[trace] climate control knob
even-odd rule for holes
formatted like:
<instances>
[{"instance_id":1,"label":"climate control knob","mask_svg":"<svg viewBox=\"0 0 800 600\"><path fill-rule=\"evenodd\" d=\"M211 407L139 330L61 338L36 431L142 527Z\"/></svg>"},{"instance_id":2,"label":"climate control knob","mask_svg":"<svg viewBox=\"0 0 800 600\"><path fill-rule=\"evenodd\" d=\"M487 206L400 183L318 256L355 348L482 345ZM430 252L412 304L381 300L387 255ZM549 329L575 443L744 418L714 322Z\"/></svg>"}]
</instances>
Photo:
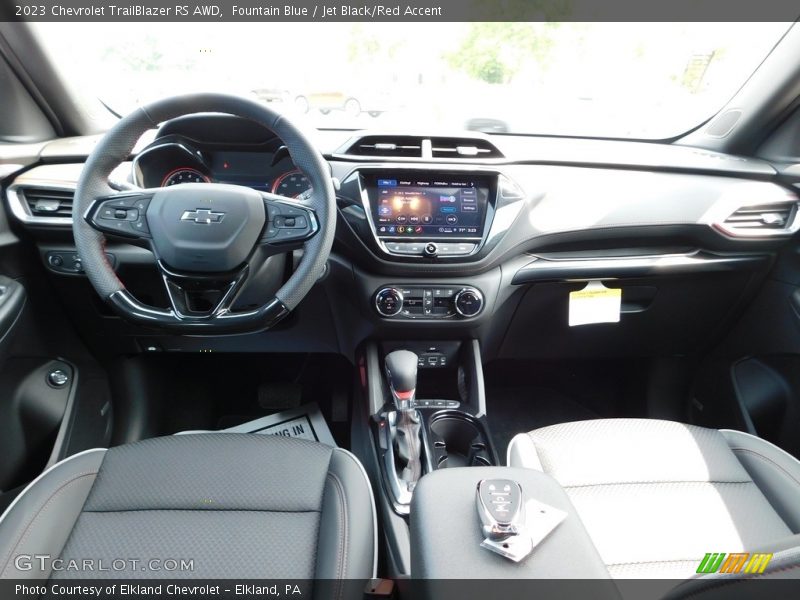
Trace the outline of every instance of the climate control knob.
<instances>
[{"instance_id":1,"label":"climate control knob","mask_svg":"<svg viewBox=\"0 0 800 600\"><path fill-rule=\"evenodd\" d=\"M477 315L483 309L483 297L480 291L474 288L464 288L456 294L454 300L455 310L460 315L464 317L472 317Z\"/></svg>"},{"instance_id":2,"label":"climate control knob","mask_svg":"<svg viewBox=\"0 0 800 600\"><path fill-rule=\"evenodd\" d=\"M378 291L375 298L375 306L378 313L385 317L390 317L398 315L402 311L404 298L402 292L396 288L387 287Z\"/></svg>"}]
</instances>

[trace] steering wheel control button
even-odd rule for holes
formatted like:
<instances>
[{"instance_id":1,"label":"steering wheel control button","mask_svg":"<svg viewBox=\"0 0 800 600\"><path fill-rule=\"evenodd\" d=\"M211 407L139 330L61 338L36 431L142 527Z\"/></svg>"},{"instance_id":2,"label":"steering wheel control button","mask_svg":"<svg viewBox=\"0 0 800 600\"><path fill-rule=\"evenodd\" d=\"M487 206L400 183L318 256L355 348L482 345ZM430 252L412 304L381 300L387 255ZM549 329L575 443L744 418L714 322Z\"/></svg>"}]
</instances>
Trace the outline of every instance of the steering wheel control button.
<instances>
[{"instance_id":1,"label":"steering wheel control button","mask_svg":"<svg viewBox=\"0 0 800 600\"><path fill-rule=\"evenodd\" d=\"M426 257L432 258L438 255L439 249L437 244L433 242L427 242L424 247L423 252Z\"/></svg>"},{"instance_id":2,"label":"steering wheel control button","mask_svg":"<svg viewBox=\"0 0 800 600\"><path fill-rule=\"evenodd\" d=\"M47 377L47 380L50 385L57 388L60 388L64 386L69 382L70 378L68 374L64 370L60 369L57 369L50 372Z\"/></svg>"},{"instance_id":3,"label":"steering wheel control button","mask_svg":"<svg viewBox=\"0 0 800 600\"><path fill-rule=\"evenodd\" d=\"M142 213L141 217L131 223L131 226L133 230L142 234L149 234L149 230L146 219Z\"/></svg>"},{"instance_id":4,"label":"steering wheel control button","mask_svg":"<svg viewBox=\"0 0 800 600\"><path fill-rule=\"evenodd\" d=\"M312 210L304 206L294 206L285 201L280 201L265 199L265 203L267 211L267 222L260 240L269 244L282 245L298 244L313 236L317 230L316 220Z\"/></svg>"},{"instance_id":5,"label":"steering wheel control button","mask_svg":"<svg viewBox=\"0 0 800 600\"><path fill-rule=\"evenodd\" d=\"M277 234L274 239L277 242L286 241L301 240L305 237L305 233L303 230L299 230L292 228L279 228Z\"/></svg>"},{"instance_id":6,"label":"steering wheel control button","mask_svg":"<svg viewBox=\"0 0 800 600\"><path fill-rule=\"evenodd\" d=\"M483 298L481 293L475 288L464 288L456 294L454 303L457 313L464 317L472 317L477 315L483 309Z\"/></svg>"},{"instance_id":7,"label":"steering wheel control button","mask_svg":"<svg viewBox=\"0 0 800 600\"><path fill-rule=\"evenodd\" d=\"M273 222L268 222L266 226L264 234L261 238L267 240L273 238L278 234L278 229Z\"/></svg>"},{"instance_id":8,"label":"steering wheel control button","mask_svg":"<svg viewBox=\"0 0 800 600\"><path fill-rule=\"evenodd\" d=\"M145 216L151 197L138 194L130 195L123 194L106 199L101 199L96 205L94 211L90 213L90 222L101 231L118 235L134 237L146 237L150 233Z\"/></svg>"},{"instance_id":9,"label":"steering wheel control button","mask_svg":"<svg viewBox=\"0 0 800 600\"><path fill-rule=\"evenodd\" d=\"M399 289L391 287L381 289L376 295L375 300L375 306L378 313L385 317L392 317L397 315L403 310L404 298L403 294Z\"/></svg>"}]
</instances>

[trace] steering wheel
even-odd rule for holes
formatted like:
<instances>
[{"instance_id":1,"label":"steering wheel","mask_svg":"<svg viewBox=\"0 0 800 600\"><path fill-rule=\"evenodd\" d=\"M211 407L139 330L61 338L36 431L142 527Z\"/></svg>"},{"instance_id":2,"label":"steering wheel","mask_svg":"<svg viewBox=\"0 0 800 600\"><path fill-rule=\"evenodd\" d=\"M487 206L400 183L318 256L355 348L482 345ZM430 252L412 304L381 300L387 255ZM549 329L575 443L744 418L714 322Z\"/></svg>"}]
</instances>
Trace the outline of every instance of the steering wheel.
<instances>
[{"instance_id":1,"label":"steering wheel","mask_svg":"<svg viewBox=\"0 0 800 600\"><path fill-rule=\"evenodd\" d=\"M328 165L306 136L285 117L257 102L225 94L197 94L164 99L140 108L117 123L99 142L84 166L74 198L73 229L75 244L93 288L124 318L135 323L185 333L203 334L255 332L272 327L296 307L322 274L331 249L336 225L336 200ZM240 186L210 183L184 184L163 188L114 191L107 182L112 170L128 157L141 134L172 118L200 112L224 113L247 119L272 131L284 142L295 165L308 177L313 191L301 202ZM167 310L141 303L124 287L105 255L105 233L113 233L149 247L155 256L171 305ZM270 256L302 248L304 253L297 268L269 302L253 309L234 311L234 304L248 277Z\"/></svg>"}]
</instances>

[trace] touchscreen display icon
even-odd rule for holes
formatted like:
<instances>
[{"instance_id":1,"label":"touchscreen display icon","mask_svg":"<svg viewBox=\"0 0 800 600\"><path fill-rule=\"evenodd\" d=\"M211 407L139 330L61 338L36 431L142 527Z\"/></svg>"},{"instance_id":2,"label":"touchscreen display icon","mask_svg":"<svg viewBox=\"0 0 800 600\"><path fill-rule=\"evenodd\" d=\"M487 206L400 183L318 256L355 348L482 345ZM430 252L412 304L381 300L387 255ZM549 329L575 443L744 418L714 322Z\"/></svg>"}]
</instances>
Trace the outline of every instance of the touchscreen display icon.
<instances>
[{"instance_id":1,"label":"touchscreen display icon","mask_svg":"<svg viewBox=\"0 0 800 600\"><path fill-rule=\"evenodd\" d=\"M368 181L368 193L374 202L371 207L376 234L387 237L401 236L406 237L410 235L423 239L427 236L466 237L476 237L481 235L490 188L488 184L465 180L459 177L439 174L432 178L428 174L398 177L391 173L388 177L379 176Z\"/></svg>"}]
</instances>

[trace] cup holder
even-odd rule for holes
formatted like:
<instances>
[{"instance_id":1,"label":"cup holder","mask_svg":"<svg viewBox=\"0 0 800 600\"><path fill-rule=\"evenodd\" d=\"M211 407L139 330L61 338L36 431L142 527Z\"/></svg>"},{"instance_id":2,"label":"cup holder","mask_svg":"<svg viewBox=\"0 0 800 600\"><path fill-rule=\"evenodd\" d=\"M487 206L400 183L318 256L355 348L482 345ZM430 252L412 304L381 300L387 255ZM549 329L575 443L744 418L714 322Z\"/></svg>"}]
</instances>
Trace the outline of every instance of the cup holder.
<instances>
[{"instance_id":1,"label":"cup holder","mask_svg":"<svg viewBox=\"0 0 800 600\"><path fill-rule=\"evenodd\" d=\"M486 434L481 424L470 416L464 414L442 413L432 417L429 425L430 437L432 441L434 458L436 468L445 468L475 466L490 466L494 465Z\"/></svg>"}]
</instances>

